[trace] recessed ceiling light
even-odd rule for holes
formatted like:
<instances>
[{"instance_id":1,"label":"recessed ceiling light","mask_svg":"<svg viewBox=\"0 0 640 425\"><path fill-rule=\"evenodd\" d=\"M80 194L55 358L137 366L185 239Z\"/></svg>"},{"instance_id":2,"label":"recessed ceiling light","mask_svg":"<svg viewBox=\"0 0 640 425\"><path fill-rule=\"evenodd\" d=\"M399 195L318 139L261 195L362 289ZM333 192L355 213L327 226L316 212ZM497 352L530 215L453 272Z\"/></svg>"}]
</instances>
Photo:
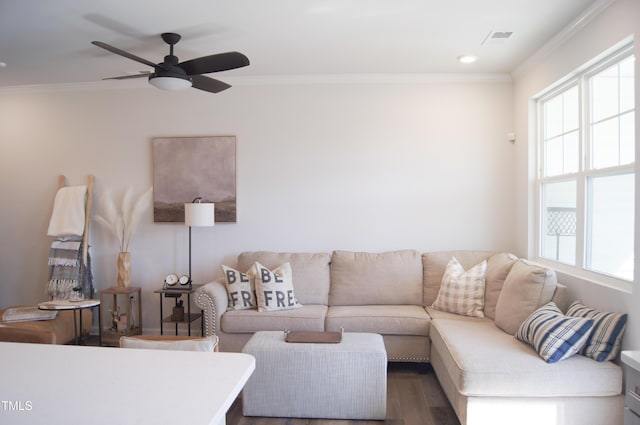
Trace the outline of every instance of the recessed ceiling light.
<instances>
[{"instance_id":1,"label":"recessed ceiling light","mask_svg":"<svg viewBox=\"0 0 640 425\"><path fill-rule=\"evenodd\" d=\"M476 56L472 55L460 55L462 56L458 56L457 59L459 62L464 63L466 64L475 62L478 58Z\"/></svg>"},{"instance_id":2,"label":"recessed ceiling light","mask_svg":"<svg viewBox=\"0 0 640 425\"><path fill-rule=\"evenodd\" d=\"M5 62L0 62L0 68L5 68L7 65Z\"/></svg>"}]
</instances>

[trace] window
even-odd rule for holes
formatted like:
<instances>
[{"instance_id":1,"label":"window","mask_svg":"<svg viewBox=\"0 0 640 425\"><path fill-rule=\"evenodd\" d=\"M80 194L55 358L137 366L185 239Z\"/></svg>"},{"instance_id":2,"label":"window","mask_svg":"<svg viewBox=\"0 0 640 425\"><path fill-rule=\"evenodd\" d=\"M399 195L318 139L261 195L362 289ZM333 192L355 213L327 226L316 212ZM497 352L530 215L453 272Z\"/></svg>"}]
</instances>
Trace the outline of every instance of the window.
<instances>
[{"instance_id":1,"label":"window","mask_svg":"<svg viewBox=\"0 0 640 425\"><path fill-rule=\"evenodd\" d=\"M538 215L537 228L539 257L567 265L579 274L585 272L608 276L625 281L633 281L634 241L635 146L634 59L631 45L578 73L571 80L541 96L537 101L539 132L538 142L539 162L537 182L538 194Z\"/></svg>"}]
</instances>

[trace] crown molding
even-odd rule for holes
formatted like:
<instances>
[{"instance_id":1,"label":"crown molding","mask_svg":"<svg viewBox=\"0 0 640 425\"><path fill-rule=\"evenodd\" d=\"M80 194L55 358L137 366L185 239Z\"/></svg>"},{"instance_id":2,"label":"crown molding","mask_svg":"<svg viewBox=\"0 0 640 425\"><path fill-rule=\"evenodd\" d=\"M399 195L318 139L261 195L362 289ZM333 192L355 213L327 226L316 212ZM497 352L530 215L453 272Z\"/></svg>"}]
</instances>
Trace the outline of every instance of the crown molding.
<instances>
[{"instance_id":1,"label":"crown molding","mask_svg":"<svg viewBox=\"0 0 640 425\"><path fill-rule=\"evenodd\" d=\"M582 29L592 21L617 0L598 0L591 5L580 15L553 37L544 44L528 58L514 69L515 70L511 73L513 80L516 80L541 62L552 53L574 36Z\"/></svg>"},{"instance_id":2,"label":"crown molding","mask_svg":"<svg viewBox=\"0 0 640 425\"><path fill-rule=\"evenodd\" d=\"M460 82L511 82L513 78L508 74L489 73L483 74L445 73L427 73L423 74L323 74L299 75L230 77L225 80L238 85L336 85L345 84L349 85L372 84L418 84Z\"/></svg>"},{"instance_id":3,"label":"crown molding","mask_svg":"<svg viewBox=\"0 0 640 425\"><path fill-rule=\"evenodd\" d=\"M498 83L511 82L512 78L509 74L503 73L470 74L458 73L432 74L337 74L262 76L226 76L224 80L234 86L327 85L349 85L372 84L380 85L389 84L420 84L443 83ZM0 87L0 93L32 93L55 92L88 91L107 91L141 89L148 89L149 85L146 80L99 81L95 82L73 83L28 85Z\"/></svg>"}]
</instances>

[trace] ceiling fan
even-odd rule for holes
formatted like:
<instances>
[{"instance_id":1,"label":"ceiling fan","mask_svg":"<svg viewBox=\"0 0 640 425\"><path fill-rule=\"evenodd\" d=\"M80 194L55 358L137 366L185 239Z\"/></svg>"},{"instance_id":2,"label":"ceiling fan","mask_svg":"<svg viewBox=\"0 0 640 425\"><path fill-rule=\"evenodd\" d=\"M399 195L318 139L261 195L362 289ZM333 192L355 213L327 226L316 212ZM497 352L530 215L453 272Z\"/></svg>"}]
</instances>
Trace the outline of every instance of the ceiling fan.
<instances>
[{"instance_id":1,"label":"ceiling fan","mask_svg":"<svg viewBox=\"0 0 640 425\"><path fill-rule=\"evenodd\" d=\"M155 70L133 75L105 78L121 80L133 78L148 77L149 83L158 88L165 90L179 90L189 87L193 87L207 92L218 93L232 86L228 84L203 75L209 73L235 69L249 65L249 59L244 55L237 52L229 52L210 55L182 62L178 62L178 57L173 54L174 46L182 37L177 33L162 33L161 37L170 47L169 55L165 56L163 61L157 64L120 49L99 41L92 41L92 44L119 55L151 67Z\"/></svg>"}]
</instances>

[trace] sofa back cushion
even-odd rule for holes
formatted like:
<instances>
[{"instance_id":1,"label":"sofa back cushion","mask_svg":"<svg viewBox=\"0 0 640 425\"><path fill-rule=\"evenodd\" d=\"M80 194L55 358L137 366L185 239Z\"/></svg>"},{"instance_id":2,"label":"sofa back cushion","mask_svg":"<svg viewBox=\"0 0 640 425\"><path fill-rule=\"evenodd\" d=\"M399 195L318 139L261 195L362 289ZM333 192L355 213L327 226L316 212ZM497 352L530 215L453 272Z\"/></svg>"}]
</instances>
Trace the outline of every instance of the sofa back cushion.
<instances>
[{"instance_id":1,"label":"sofa back cushion","mask_svg":"<svg viewBox=\"0 0 640 425\"><path fill-rule=\"evenodd\" d=\"M431 306L437 298L444 273L449 260L454 256L463 267L466 270L488 258L494 253L490 251L475 251L471 250L467 251L441 251L425 253L422 256L423 278L424 291L423 296L423 306Z\"/></svg>"},{"instance_id":2,"label":"sofa back cushion","mask_svg":"<svg viewBox=\"0 0 640 425\"><path fill-rule=\"evenodd\" d=\"M327 305L328 302L330 281L330 265L331 257L329 253L282 253L274 252L261 251L257 252L244 252L239 255L237 267L240 270L248 270L256 261L272 270L287 262L291 264L293 286L297 300L302 304L318 304Z\"/></svg>"},{"instance_id":3,"label":"sofa back cushion","mask_svg":"<svg viewBox=\"0 0 640 425\"><path fill-rule=\"evenodd\" d=\"M505 280L517 258L515 255L504 252L493 254L488 260L485 287L485 297L484 312L485 316L495 320L495 310L498 298L503 287Z\"/></svg>"},{"instance_id":4,"label":"sofa back cushion","mask_svg":"<svg viewBox=\"0 0 640 425\"><path fill-rule=\"evenodd\" d=\"M329 297L329 305L421 305L423 297L422 290L422 266L420 254L414 250L401 250L392 252L378 253L339 251L334 251L331 260L331 287Z\"/></svg>"}]
</instances>

